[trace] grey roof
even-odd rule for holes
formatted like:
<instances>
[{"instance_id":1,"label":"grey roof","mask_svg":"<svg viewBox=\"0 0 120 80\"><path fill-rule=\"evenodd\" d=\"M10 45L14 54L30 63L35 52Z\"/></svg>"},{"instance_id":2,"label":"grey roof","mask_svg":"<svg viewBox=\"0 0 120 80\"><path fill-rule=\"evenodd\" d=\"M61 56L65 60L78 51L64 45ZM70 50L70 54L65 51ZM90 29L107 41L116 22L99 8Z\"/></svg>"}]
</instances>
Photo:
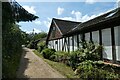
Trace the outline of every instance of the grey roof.
<instances>
[{"instance_id":1,"label":"grey roof","mask_svg":"<svg viewBox=\"0 0 120 80\"><path fill-rule=\"evenodd\" d=\"M66 34L66 35L74 32L77 32L86 28L90 28L91 27L92 29L93 25L98 25L96 24L104 22L108 20L112 20L112 19L120 17L120 8L116 8L118 9L115 9L111 11L97 17L88 21L82 23L76 26L76 27L72 29L67 33Z\"/></svg>"},{"instance_id":2,"label":"grey roof","mask_svg":"<svg viewBox=\"0 0 120 80\"><path fill-rule=\"evenodd\" d=\"M66 34L68 32L72 29L76 27L77 25L81 23L81 22L70 21L66 20L57 19L53 18L53 19L58 27L62 33L62 34Z\"/></svg>"}]
</instances>

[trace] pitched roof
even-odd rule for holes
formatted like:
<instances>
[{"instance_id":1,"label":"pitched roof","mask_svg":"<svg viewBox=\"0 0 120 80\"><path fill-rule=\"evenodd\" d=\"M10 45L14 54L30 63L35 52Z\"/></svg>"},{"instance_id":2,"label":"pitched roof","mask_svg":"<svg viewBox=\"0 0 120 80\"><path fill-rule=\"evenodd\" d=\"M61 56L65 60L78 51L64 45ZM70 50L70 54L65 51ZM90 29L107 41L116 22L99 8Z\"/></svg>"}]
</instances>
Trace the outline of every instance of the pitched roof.
<instances>
[{"instance_id":1,"label":"pitched roof","mask_svg":"<svg viewBox=\"0 0 120 80\"><path fill-rule=\"evenodd\" d=\"M111 11L99 16L95 18L90 20L78 25L73 29L70 29L72 30L67 33L66 34L66 35L80 31L82 31L84 29L91 28L96 26L100 23L104 23L106 21L114 19L119 17L120 19L120 8L118 8L116 9Z\"/></svg>"},{"instance_id":2,"label":"pitched roof","mask_svg":"<svg viewBox=\"0 0 120 80\"><path fill-rule=\"evenodd\" d=\"M52 29L53 26L56 26L60 33L60 35L54 38L51 38L50 40L53 39L55 39L63 37L63 35L70 31L72 29L76 27L76 25L80 24L82 22L77 22L65 20L57 19L53 18L51 23L50 27L46 41L46 45L47 44L47 40L48 41L50 37L50 36Z\"/></svg>"},{"instance_id":3,"label":"pitched roof","mask_svg":"<svg viewBox=\"0 0 120 80\"><path fill-rule=\"evenodd\" d=\"M60 30L62 34L65 34L69 31L74 28L79 24L82 22L79 22L71 21L58 19L53 18L53 22L54 20L57 26Z\"/></svg>"}]
</instances>

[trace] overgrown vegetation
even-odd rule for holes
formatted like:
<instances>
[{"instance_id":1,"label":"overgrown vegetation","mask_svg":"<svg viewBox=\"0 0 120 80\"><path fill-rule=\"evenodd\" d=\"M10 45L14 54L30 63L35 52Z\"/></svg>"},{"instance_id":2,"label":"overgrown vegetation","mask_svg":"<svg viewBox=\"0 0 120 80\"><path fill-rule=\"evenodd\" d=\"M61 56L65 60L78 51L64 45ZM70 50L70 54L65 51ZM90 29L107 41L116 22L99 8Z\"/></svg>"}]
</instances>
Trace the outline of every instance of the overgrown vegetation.
<instances>
[{"instance_id":1,"label":"overgrown vegetation","mask_svg":"<svg viewBox=\"0 0 120 80\"><path fill-rule=\"evenodd\" d=\"M119 77L119 73L120 69L116 67L116 69L114 66L110 66L105 64L101 61L100 62L101 56L100 58L101 54L101 49L102 51L103 47L97 44L95 44L92 42L83 42L82 45L83 43L84 47L83 46L79 48L79 49L73 52L67 53L69 52L57 51L56 53L54 49L51 49L47 48L42 51L42 54L44 58L57 62L63 63L71 67L79 77L81 79L87 78L87 79L91 78L92 79L99 79L97 78L102 79L100 78L109 79L113 79L111 78L119 79L120 75Z\"/></svg>"},{"instance_id":2,"label":"overgrown vegetation","mask_svg":"<svg viewBox=\"0 0 120 80\"><path fill-rule=\"evenodd\" d=\"M51 55L52 55L56 52L55 49L51 49L47 48L43 50L42 53L43 57L47 59L50 59Z\"/></svg>"},{"instance_id":3,"label":"overgrown vegetation","mask_svg":"<svg viewBox=\"0 0 120 80\"><path fill-rule=\"evenodd\" d=\"M41 53L44 48L45 50L46 46L45 41L41 42L40 41L37 45L37 49L39 53L40 52Z\"/></svg>"},{"instance_id":4,"label":"overgrown vegetation","mask_svg":"<svg viewBox=\"0 0 120 80\"><path fill-rule=\"evenodd\" d=\"M19 26L13 23L14 24L10 23L5 26L4 27L8 26L6 27L8 27L8 31L7 29L2 31L5 31L3 32L3 36L2 41L3 39L2 46L3 44L2 48L3 46L2 51L2 68L3 66L2 71L2 77L5 78L12 78L16 77L16 72L19 65L19 61L21 56L20 56L22 52L22 48L21 45L24 44L25 40L24 42L24 34L19 28Z\"/></svg>"},{"instance_id":5,"label":"overgrown vegetation","mask_svg":"<svg viewBox=\"0 0 120 80\"><path fill-rule=\"evenodd\" d=\"M55 69L60 72L60 73L68 78L79 78L79 76L75 75L74 72L71 67L66 65L63 63L55 62L48 59L46 59L41 55L43 54L41 54L36 50L32 51L38 56L43 59L44 59L44 61L48 63L50 65Z\"/></svg>"},{"instance_id":6,"label":"overgrown vegetation","mask_svg":"<svg viewBox=\"0 0 120 80\"><path fill-rule=\"evenodd\" d=\"M28 42L30 43L26 45L28 48L34 49L38 49L39 48L40 50L40 46L42 49L44 45L45 47L45 43L44 40L41 40L47 37L47 33L43 32L39 33L34 33L36 34L32 33L28 34L29 40ZM38 45L38 43L39 43L39 44Z\"/></svg>"},{"instance_id":7,"label":"overgrown vegetation","mask_svg":"<svg viewBox=\"0 0 120 80\"><path fill-rule=\"evenodd\" d=\"M109 79L114 79L112 78L116 79L120 79L119 78L118 74L114 73L114 71L112 67L111 66L111 71L107 69L103 69L106 67L102 66L101 69L98 65L97 67L98 64L101 65L99 62L95 61L92 61L89 60L81 62L76 70L77 73L75 74L78 74L81 79L86 79L84 78L90 79L88 78L93 79L97 79L95 80L100 79L106 78Z\"/></svg>"},{"instance_id":8,"label":"overgrown vegetation","mask_svg":"<svg viewBox=\"0 0 120 80\"><path fill-rule=\"evenodd\" d=\"M16 78L16 72L18 68L21 55L22 51L22 47L21 46L26 43L26 33L20 30L20 26L16 24L16 22L23 21L30 21L34 20L39 17L32 15L34 14L31 14L26 11L16 2L15 1L12 5L10 2L4 2L0 3L1 6L2 4L2 78Z\"/></svg>"}]
</instances>

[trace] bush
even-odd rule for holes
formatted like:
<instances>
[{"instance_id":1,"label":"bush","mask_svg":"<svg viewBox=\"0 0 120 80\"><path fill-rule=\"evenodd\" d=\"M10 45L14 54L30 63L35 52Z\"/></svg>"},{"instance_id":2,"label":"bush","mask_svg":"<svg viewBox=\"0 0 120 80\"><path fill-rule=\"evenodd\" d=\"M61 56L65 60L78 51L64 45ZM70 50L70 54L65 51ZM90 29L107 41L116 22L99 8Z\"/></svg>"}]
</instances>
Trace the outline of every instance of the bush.
<instances>
[{"instance_id":1,"label":"bush","mask_svg":"<svg viewBox=\"0 0 120 80\"><path fill-rule=\"evenodd\" d=\"M64 62L62 63L68 64L69 58L69 53L68 52L58 51L56 52L55 53L55 54L50 57L51 60L59 62Z\"/></svg>"},{"instance_id":2,"label":"bush","mask_svg":"<svg viewBox=\"0 0 120 80\"><path fill-rule=\"evenodd\" d=\"M35 41L31 41L27 46L28 48L33 49L34 49L34 43L33 42Z\"/></svg>"},{"instance_id":3,"label":"bush","mask_svg":"<svg viewBox=\"0 0 120 80\"><path fill-rule=\"evenodd\" d=\"M86 55L78 50L75 51L70 53L69 65L74 69L78 66L78 62L79 63L82 61L84 61L83 56L84 56Z\"/></svg>"},{"instance_id":4,"label":"bush","mask_svg":"<svg viewBox=\"0 0 120 80\"><path fill-rule=\"evenodd\" d=\"M42 52L43 48L44 50L46 46L45 47L45 42L39 42L37 45L38 51L41 52Z\"/></svg>"},{"instance_id":5,"label":"bush","mask_svg":"<svg viewBox=\"0 0 120 80\"><path fill-rule=\"evenodd\" d=\"M96 64L101 64L97 62L95 62L88 60L89 61L85 61L79 64L78 68L76 70L78 71L76 71L80 78L83 79L85 78L90 79L88 78L95 79L102 79L100 78L112 79L113 78L118 79L118 74L115 74L114 71L111 72L107 70L101 69L103 68L98 68Z\"/></svg>"},{"instance_id":6,"label":"bush","mask_svg":"<svg viewBox=\"0 0 120 80\"><path fill-rule=\"evenodd\" d=\"M75 51L70 53L70 58L69 63L70 61L70 65L74 70L78 65L79 63L84 61L87 60L97 61L100 60L100 55L101 55L100 51L102 48L102 46L98 45L93 44L95 43L89 42L85 42L81 43L84 44L84 47L82 47Z\"/></svg>"},{"instance_id":7,"label":"bush","mask_svg":"<svg viewBox=\"0 0 120 80\"><path fill-rule=\"evenodd\" d=\"M43 57L47 59L51 59L49 58L56 52L55 49L53 49L45 48L42 52Z\"/></svg>"},{"instance_id":8,"label":"bush","mask_svg":"<svg viewBox=\"0 0 120 80\"><path fill-rule=\"evenodd\" d=\"M86 59L84 60L94 60L92 61L100 60L101 52L101 50L104 48L98 44L92 43L94 42L90 42L84 41L86 42L81 43L84 44L84 47L82 47L78 50L84 53L82 54L85 54L84 58Z\"/></svg>"}]
</instances>

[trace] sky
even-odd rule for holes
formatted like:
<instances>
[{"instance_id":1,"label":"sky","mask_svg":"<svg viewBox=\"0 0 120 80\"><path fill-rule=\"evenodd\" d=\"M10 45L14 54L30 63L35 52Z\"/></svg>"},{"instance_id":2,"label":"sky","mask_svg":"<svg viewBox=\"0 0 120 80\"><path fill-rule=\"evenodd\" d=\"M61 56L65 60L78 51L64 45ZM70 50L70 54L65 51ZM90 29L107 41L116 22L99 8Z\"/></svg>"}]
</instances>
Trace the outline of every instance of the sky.
<instances>
[{"instance_id":1,"label":"sky","mask_svg":"<svg viewBox=\"0 0 120 80\"><path fill-rule=\"evenodd\" d=\"M33 28L35 33L44 32L48 32L49 30L52 19L53 18L61 19L66 20L81 22L85 22L86 21L94 18L111 10L115 9L117 6L116 2L118 1L106 2L97 2L97 0L88 0L81 2L77 1L79 2L57 2L55 1L51 2L45 1L47 2L42 2L36 1L32 2L28 2L16 0L19 4L25 8L28 12L33 14L39 17L37 20L30 22L21 22L17 23L21 26L20 28L21 30L26 32L29 33L33 32Z\"/></svg>"}]
</instances>

